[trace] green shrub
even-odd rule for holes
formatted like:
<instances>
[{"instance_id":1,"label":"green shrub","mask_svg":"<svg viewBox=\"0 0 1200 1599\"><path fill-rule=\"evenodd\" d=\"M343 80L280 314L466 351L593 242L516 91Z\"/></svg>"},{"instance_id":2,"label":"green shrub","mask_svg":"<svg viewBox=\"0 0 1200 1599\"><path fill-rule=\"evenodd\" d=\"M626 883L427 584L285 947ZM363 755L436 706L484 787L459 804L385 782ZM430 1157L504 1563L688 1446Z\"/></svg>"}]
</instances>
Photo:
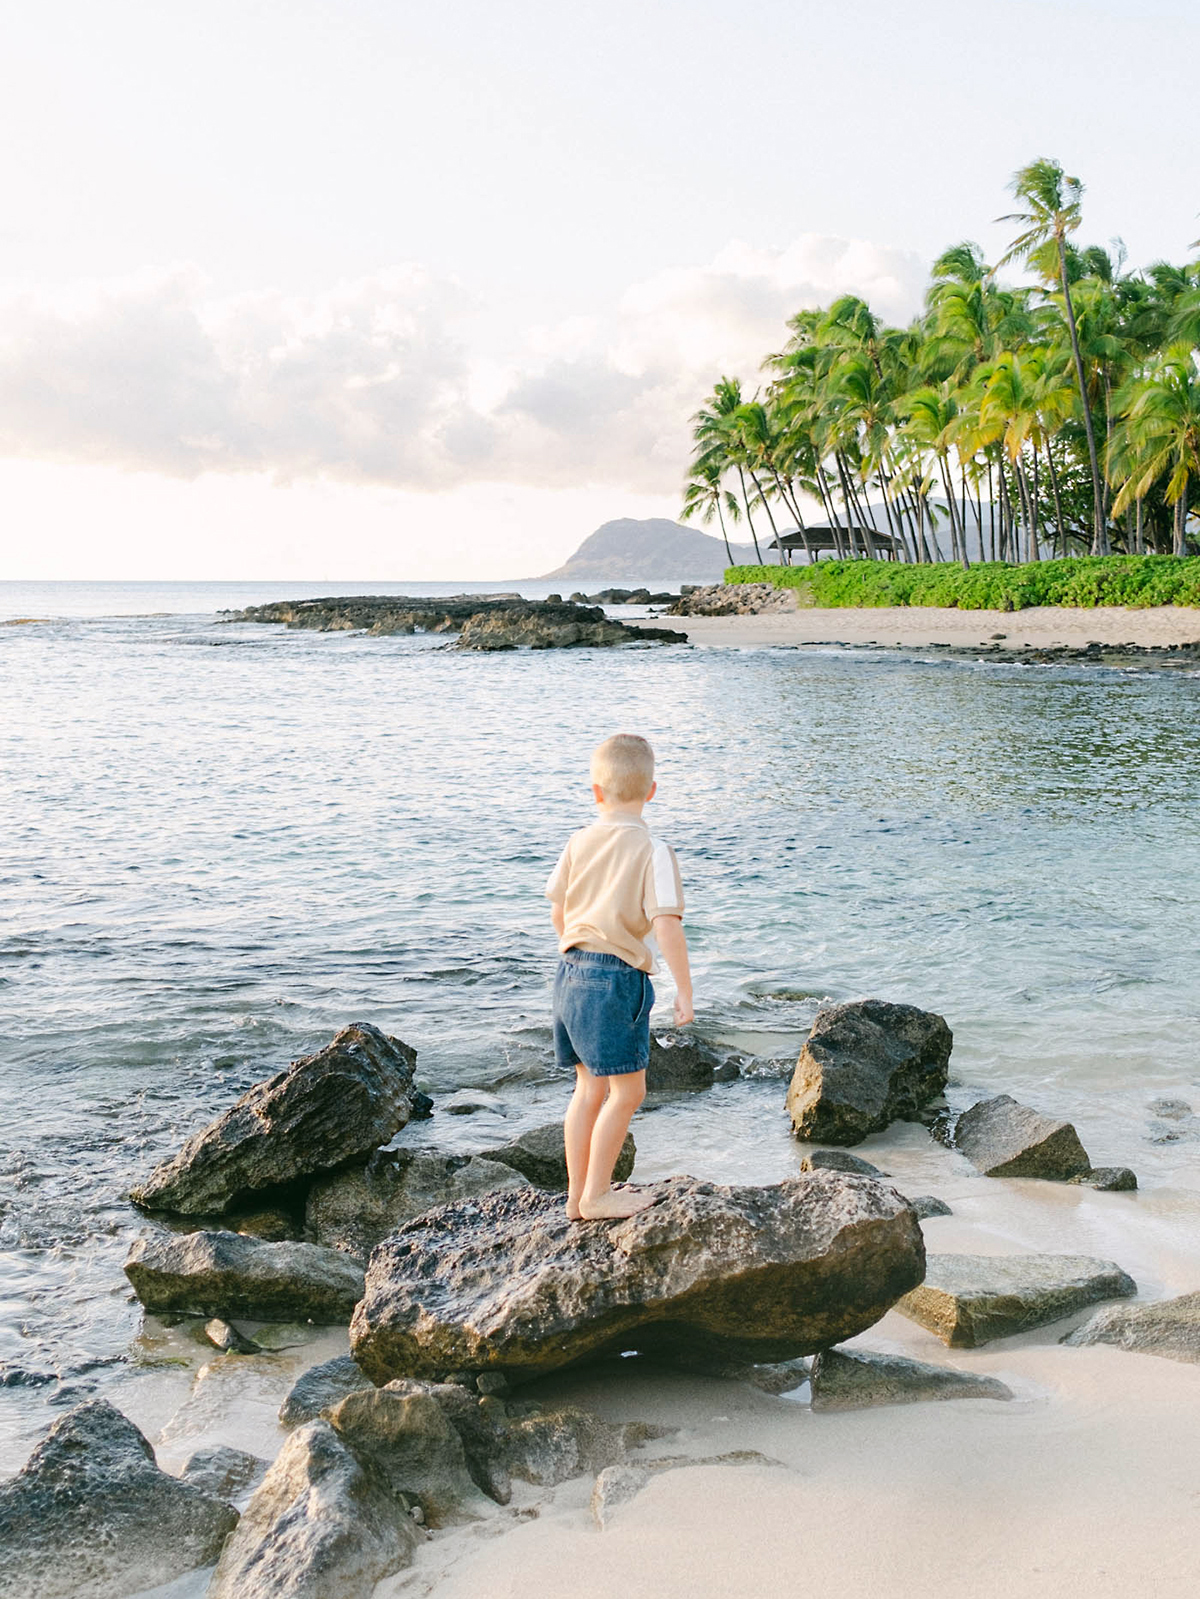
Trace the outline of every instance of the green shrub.
<instances>
[{"instance_id":1,"label":"green shrub","mask_svg":"<svg viewBox=\"0 0 1200 1599\"><path fill-rule=\"evenodd\" d=\"M1107 606L1148 607L1167 604L1200 606L1200 557L1144 556L1077 557L1016 566L1003 563L979 563L966 572L956 563L921 565L864 560L821 561L810 566L735 566L726 570L726 583L762 582L806 591L809 603L819 607L930 606L1011 611L1040 606L1092 607Z\"/></svg>"}]
</instances>

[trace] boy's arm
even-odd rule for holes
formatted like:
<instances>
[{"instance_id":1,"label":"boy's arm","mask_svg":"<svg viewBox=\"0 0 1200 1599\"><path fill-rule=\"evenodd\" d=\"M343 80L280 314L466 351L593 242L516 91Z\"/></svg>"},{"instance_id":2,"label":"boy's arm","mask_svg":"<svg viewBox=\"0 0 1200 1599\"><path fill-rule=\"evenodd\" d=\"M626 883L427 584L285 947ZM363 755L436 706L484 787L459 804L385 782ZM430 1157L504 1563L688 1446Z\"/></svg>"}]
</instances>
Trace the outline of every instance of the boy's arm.
<instances>
[{"instance_id":1,"label":"boy's arm","mask_svg":"<svg viewBox=\"0 0 1200 1599\"><path fill-rule=\"evenodd\" d=\"M551 906L551 920L557 935L561 938L564 931L565 915L563 902L554 902Z\"/></svg>"},{"instance_id":2,"label":"boy's arm","mask_svg":"<svg viewBox=\"0 0 1200 1599\"><path fill-rule=\"evenodd\" d=\"M653 918L654 934L660 950L675 983L676 991L674 1010L676 1024L681 1026L691 1022L694 1016L692 986L686 938L681 916L672 914L662 914Z\"/></svg>"}]
</instances>

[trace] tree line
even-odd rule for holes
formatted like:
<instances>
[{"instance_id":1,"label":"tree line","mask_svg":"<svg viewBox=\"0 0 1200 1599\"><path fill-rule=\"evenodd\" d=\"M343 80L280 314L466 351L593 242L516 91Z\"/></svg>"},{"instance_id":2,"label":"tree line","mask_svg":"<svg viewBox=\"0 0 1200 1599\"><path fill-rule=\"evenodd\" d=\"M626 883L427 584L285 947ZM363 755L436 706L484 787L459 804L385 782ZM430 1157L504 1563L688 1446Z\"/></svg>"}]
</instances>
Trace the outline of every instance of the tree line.
<instances>
[{"instance_id":1,"label":"tree line","mask_svg":"<svg viewBox=\"0 0 1200 1599\"><path fill-rule=\"evenodd\" d=\"M934 263L924 313L905 328L887 326L855 295L842 296L825 310L803 310L789 321L790 339L764 362L765 386L749 398L736 378L722 377L692 421L694 446L681 515L719 523L730 560L729 529L744 521L761 563L760 533L774 540L793 524L811 560L802 500L819 502L836 555L877 554L883 545L868 509L872 496L881 501L891 550L910 563L956 560L969 567L968 531L987 559L1013 563L1060 555L1158 552L1181 556L1200 542L1187 523L1200 498L1200 259L1179 267L1162 260L1141 271L1127 271L1123 247L1078 246L1084 186L1053 160L1039 159L1020 170L1010 185L1019 209L1000 219L1018 228L1009 250L992 266L970 241L951 247ZM1006 286L996 273L1014 261L1025 265L1036 280L1031 286Z\"/></svg>"}]
</instances>

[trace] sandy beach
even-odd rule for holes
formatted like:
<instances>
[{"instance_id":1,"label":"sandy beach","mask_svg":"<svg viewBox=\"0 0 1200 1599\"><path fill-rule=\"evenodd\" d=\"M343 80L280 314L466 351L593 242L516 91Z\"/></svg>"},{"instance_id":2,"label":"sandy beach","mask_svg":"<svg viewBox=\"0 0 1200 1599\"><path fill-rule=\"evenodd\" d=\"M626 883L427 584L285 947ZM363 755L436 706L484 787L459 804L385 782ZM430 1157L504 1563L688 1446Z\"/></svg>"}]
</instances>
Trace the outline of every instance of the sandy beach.
<instances>
[{"instance_id":1,"label":"sandy beach","mask_svg":"<svg viewBox=\"0 0 1200 1599\"><path fill-rule=\"evenodd\" d=\"M1113 607L1086 609L1047 607L1011 612L924 607L834 608L799 608L795 611L746 616L680 618L677 623L695 645L736 647L828 643L917 647L937 644L973 648L996 645L1001 649L1066 647L1080 649L1091 643L1153 647L1200 643L1200 610L1189 607L1164 606L1140 609Z\"/></svg>"}]
</instances>

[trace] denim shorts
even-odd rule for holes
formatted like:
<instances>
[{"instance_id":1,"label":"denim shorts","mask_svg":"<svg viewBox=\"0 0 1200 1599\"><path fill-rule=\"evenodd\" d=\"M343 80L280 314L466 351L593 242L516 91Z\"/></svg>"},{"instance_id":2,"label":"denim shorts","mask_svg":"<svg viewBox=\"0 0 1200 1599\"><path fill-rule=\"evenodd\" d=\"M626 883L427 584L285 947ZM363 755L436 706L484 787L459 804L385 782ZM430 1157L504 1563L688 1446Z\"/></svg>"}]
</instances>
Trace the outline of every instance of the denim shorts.
<instances>
[{"instance_id":1,"label":"denim shorts","mask_svg":"<svg viewBox=\"0 0 1200 1599\"><path fill-rule=\"evenodd\" d=\"M555 979L553 1002L553 1033L557 1065L569 1069L581 1062L595 1076L612 1076L646 1070L649 1056L649 1019L655 992L647 974L611 954L572 949L561 957Z\"/></svg>"}]
</instances>

